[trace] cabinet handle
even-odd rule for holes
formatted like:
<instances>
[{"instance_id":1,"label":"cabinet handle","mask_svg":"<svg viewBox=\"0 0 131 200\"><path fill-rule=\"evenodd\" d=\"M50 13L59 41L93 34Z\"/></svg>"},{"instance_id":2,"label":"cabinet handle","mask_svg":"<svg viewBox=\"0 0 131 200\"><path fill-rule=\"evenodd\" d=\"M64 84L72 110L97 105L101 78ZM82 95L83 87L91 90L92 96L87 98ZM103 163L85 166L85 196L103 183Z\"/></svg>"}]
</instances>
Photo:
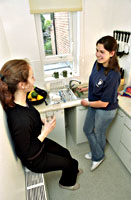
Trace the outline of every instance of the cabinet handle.
<instances>
[{"instance_id":1,"label":"cabinet handle","mask_svg":"<svg viewBox=\"0 0 131 200\"><path fill-rule=\"evenodd\" d=\"M131 129L128 125L124 123L124 127L125 125L130 132L131 130Z\"/></svg>"},{"instance_id":2,"label":"cabinet handle","mask_svg":"<svg viewBox=\"0 0 131 200\"><path fill-rule=\"evenodd\" d=\"M122 114L118 113L119 116L123 118L124 116Z\"/></svg>"},{"instance_id":3,"label":"cabinet handle","mask_svg":"<svg viewBox=\"0 0 131 200\"><path fill-rule=\"evenodd\" d=\"M80 112L82 110L87 110L87 108L79 108Z\"/></svg>"}]
</instances>

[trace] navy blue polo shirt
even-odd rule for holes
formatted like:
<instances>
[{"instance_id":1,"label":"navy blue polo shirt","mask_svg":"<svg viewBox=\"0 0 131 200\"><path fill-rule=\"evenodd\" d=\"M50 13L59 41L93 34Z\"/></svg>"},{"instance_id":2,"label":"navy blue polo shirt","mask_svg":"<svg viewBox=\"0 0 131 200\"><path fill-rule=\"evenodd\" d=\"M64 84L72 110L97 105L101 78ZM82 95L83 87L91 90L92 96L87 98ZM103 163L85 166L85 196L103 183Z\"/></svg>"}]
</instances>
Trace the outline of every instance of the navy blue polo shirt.
<instances>
[{"instance_id":1,"label":"navy blue polo shirt","mask_svg":"<svg viewBox=\"0 0 131 200\"><path fill-rule=\"evenodd\" d=\"M117 90L120 83L120 73L118 72L113 71L115 70L110 70L108 74L109 75L105 75L104 73L104 69L105 69L101 63L100 67L100 70L98 71L96 67L96 61L93 67L92 72L90 76L89 81L88 97L89 101L95 101L100 100L104 102L109 102L108 106L106 108L102 108L100 109L108 110L112 110L117 108L118 106L118 100L117 98L118 94Z\"/></svg>"}]
</instances>

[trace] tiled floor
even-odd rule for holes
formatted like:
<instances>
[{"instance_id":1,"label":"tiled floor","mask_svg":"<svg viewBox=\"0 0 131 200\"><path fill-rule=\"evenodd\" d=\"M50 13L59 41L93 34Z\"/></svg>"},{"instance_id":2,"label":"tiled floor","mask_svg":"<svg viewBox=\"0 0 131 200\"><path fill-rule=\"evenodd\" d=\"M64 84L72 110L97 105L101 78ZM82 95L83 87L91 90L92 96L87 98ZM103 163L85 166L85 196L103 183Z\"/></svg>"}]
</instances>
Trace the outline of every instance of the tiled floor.
<instances>
[{"instance_id":1,"label":"tiled floor","mask_svg":"<svg viewBox=\"0 0 131 200\"><path fill-rule=\"evenodd\" d=\"M55 172L53 172L45 174L45 180L47 185L49 197L49 200L131 200L131 175L126 169L119 159L113 151L109 144L107 144L106 151L106 157L104 161L95 171L91 172L90 169L90 164L91 166L90 160L86 160L84 157L85 153L87 153L89 149L89 147L88 143L78 144L80 145L75 145L71 137L68 132L67 145L69 150L70 148L71 153L75 159L76 158L79 162L79 167L83 169L84 171L85 172L78 177L78 181L80 184L80 189L76 191L70 191L59 188L59 187L58 183L61 175L61 171Z\"/></svg>"}]
</instances>

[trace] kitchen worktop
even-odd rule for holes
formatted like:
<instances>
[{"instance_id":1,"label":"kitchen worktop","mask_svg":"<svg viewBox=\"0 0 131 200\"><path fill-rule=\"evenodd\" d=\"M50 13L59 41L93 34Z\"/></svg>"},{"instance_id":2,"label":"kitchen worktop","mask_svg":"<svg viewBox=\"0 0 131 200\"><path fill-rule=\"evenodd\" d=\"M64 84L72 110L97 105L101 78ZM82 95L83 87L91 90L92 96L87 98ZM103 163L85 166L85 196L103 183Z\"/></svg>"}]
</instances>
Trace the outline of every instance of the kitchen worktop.
<instances>
[{"instance_id":1,"label":"kitchen worktop","mask_svg":"<svg viewBox=\"0 0 131 200\"><path fill-rule=\"evenodd\" d=\"M131 119L131 99L128 97L122 96L118 96L119 102L119 106L123 111L123 113L124 111L126 115L127 113L128 117L130 117Z\"/></svg>"},{"instance_id":2,"label":"kitchen worktop","mask_svg":"<svg viewBox=\"0 0 131 200\"><path fill-rule=\"evenodd\" d=\"M35 106L35 107L40 113L45 112L47 112L51 110L58 110L72 107L81 105L81 100L79 99L77 100L69 101L65 103L60 103L46 106L45 103L43 103L39 105ZM127 97L122 96L118 96L119 102L119 106L131 119L131 99Z\"/></svg>"},{"instance_id":3,"label":"kitchen worktop","mask_svg":"<svg viewBox=\"0 0 131 200\"><path fill-rule=\"evenodd\" d=\"M43 103L39 105L35 106L35 107L40 113L43 112L47 112L51 110L58 110L72 107L76 106L81 105L81 100L79 99L77 100L69 101L64 103L60 103L48 105L46 107L45 103Z\"/></svg>"}]
</instances>

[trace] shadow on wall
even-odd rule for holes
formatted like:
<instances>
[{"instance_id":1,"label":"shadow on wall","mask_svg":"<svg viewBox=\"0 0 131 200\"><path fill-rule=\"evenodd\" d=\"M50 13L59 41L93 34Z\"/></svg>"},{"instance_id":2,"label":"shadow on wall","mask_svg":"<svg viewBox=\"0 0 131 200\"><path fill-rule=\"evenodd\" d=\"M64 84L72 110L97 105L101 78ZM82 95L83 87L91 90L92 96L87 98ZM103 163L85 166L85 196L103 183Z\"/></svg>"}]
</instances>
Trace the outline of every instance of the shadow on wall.
<instances>
[{"instance_id":1,"label":"shadow on wall","mask_svg":"<svg viewBox=\"0 0 131 200\"><path fill-rule=\"evenodd\" d=\"M0 183L0 199L5 199L16 200L21 199L19 200L24 200L26 199L25 184L25 177L24 168L21 162L17 156L16 155L13 142L9 131L6 118L6 114L1 105L0 103L0 168L1 180L2 180Z\"/></svg>"},{"instance_id":2,"label":"shadow on wall","mask_svg":"<svg viewBox=\"0 0 131 200\"><path fill-rule=\"evenodd\" d=\"M2 130L6 129L7 130L6 133L8 140L9 143L11 147L11 149L14 155L16 161L17 159L18 161L18 158L15 152L14 142L13 141L8 128L7 120L5 111L3 109L1 103L0 105L0 123L1 121L0 130L0 134L4 134L4 131ZM1 141L6 142L4 140Z\"/></svg>"}]
</instances>

